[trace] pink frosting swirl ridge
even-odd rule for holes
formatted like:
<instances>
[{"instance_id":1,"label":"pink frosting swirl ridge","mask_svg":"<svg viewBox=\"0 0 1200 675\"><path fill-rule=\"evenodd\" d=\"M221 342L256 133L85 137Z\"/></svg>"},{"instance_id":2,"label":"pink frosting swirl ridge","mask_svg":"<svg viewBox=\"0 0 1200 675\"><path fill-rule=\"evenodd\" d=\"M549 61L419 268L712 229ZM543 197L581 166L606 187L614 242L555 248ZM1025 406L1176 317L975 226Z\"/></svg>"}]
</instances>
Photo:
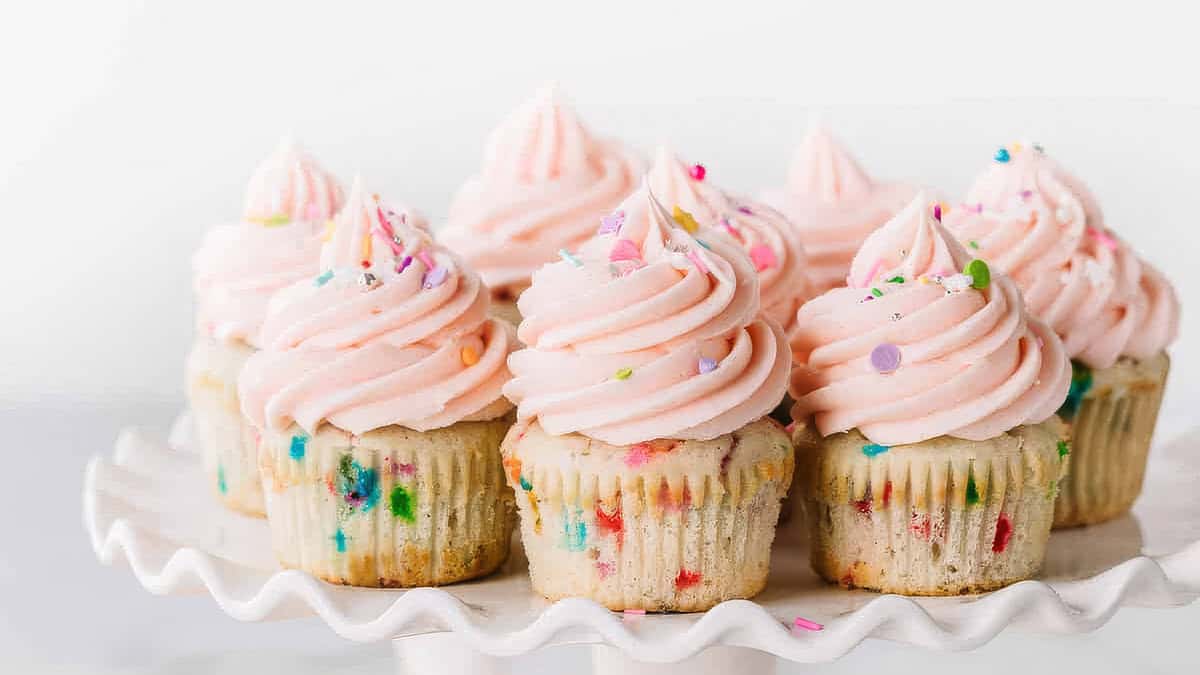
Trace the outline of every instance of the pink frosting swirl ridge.
<instances>
[{"instance_id":1,"label":"pink frosting swirl ridge","mask_svg":"<svg viewBox=\"0 0 1200 675\"><path fill-rule=\"evenodd\" d=\"M839 142L822 125L816 124L810 128L795 155L784 188L764 193L765 200L780 209L798 229L808 258L808 270L815 294L845 284L848 268L859 247L870 234L904 207L916 193L916 188L904 184L873 181Z\"/></svg>"},{"instance_id":2,"label":"pink frosting swirl ridge","mask_svg":"<svg viewBox=\"0 0 1200 675\"><path fill-rule=\"evenodd\" d=\"M797 420L813 416L818 430L825 436L857 427L871 442L886 445L913 443L945 435L972 440L989 439L1019 425L1041 422L1053 415L1066 396L1070 382L1070 365L1061 342L1049 327L1027 315L1016 283L998 271L988 274L982 261L974 261L934 217L925 195L921 193L907 208L869 237L853 260L850 275L856 286L831 290L801 308L791 343L795 364L790 391L797 401L792 413Z\"/></svg>"},{"instance_id":3,"label":"pink frosting swirl ridge","mask_svg":"<svg viewBox=\"0 0 1200 675\"><path fill-rule=\"evenodd\" d=\"M733 241L716 236L704 246L684 230L645 186L624 201L595 238L588 241L579 252L540 269L518 303L524 318L518 333L528 348L515 352L508 361L514 375L504 392L518 407L518 418L537 418L543 428L555 435L576 432L610 444L625 445L657 439L710 439L731 432L769 413L785 393L790 359L783 330L770 318L759 317L758 275L748 256Z\"/></svg>"},{"instance_id":4,"label":"pink frosting swirl ridge","mask_svg":"<svg viewBox=\"0 0 1200 675\"><path fill-rule=\"evenodd\" d=\"M1177 336L1180 310L1174 289L1157 270L1139 259L1122 240L1100 223L1098 205L1089 212L1090 193L1076 191L1081 182L1064 182L1065 172L1039 150L1015 145L1005 160L982 175L970 192L967 203L952 209L945 220L950 231L982 258L1009 275L1019 284L1030 312L1048 323L1062 339L1068 355L1093 368L1110 368L1122 355L1146 359L1163 350Z\"/></svg>"},{"instance_id":5,"label":"pink frosting swirl ridge","mask_svg":"<svg viewBox=\"0 0 1200 675\"><path fill-rule=\"evenodd\" d=\"M321 251L320 274L286 288L273 299L262 331L264 349L250 358L238 382L243 412L260 428L285 428L293 421L312 434L324 421L355 434L390 425L399 425L420 431L449 426L459 421L495 419L511 408L500 391L510 375L505 362L516 341L503 321L486 318L490 297L481 281L455 255L435 245L417 219L367 194L357 180L346 205L338 214Z\"/></svg>"},{"instance_id":6,"label":"pink frosting swirl ridge","mask_svg":"<svg viewBox=\"0 0 1200 675\"><path fill-rule=\"evenodd\" d=\"M270 297L275 291L310 275L320 251L319 228L342 204L342 191L337 181L290 141L284 141L276 152L258 167L250 180L243 217L240 222L215 226L209 230L193 259L194 287L197 299L197 329L222 340L244 340L255 347L259 345L259 332Z\"/></svg>"},{"instance_id":7,"label":"pink frosting swirl ridge","mask_svg":"<svg viewBox=\"0 0 1200 675\"><path fill-rule=\"evenodd\" d=\"M759 275L760 303L762 311L789 332L794 324L795 314L800 305L811 296L806 269L806 256L797 231L785 217L771 207L726 193L708 179L708 170L700 165L688 165L664 148L660 148L647 178L651 191L674 215L676 207L682 210L678 218L691 226L690 215L701 228L703 241L718 237L728 237L748 254Z\"/></svg>"},{"instance_id":8,"label":"pink frosting swirl ridge","mask_svg":"<svg viewBox=\"0 0 1200 675\"><path fill-rule=\"evenodd\" d=\"M560 249L577 247L594 232L596 219L609 211L634 189L643 169L641 161L629 150L618 143L593 137L552 87L547 88L512 114L490 137L485 153L482 171L462 186L451 204L447 226L440 238L478 271L488 287L524 287L539 266L556 259Z\"/></svg>"}]
</instances>

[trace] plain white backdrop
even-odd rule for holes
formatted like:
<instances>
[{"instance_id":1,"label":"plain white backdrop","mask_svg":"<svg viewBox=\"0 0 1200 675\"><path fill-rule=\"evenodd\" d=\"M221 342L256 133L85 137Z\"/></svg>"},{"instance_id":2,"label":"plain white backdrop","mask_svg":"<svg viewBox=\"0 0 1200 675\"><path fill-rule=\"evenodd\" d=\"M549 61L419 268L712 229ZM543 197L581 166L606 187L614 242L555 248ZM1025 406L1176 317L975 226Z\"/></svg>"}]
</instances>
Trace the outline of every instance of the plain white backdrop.
<instances>
[{"instance_id":1,"label":"plain white backdrop","mask_svg":"<svg viewBox=\"0 0 1200 675\"><path fill-rule=\"evenodd\" d=\"M238 215L247 175L287 132L347 181L358 171L382 192L441 220L453 189L477 168L485 135L509 110L546 81L557 80L593 131L622 138L649 154L659 142L708 167L711 181L748 193L778 183L814 109L875 175L921 182L957 198L999 145L1018 139L1036 139L1085 179L1099 196L1110 224L1175 282L1186 308L1160 438L1196 424L1189 415L1200 361L1193 349L1200 326L1192 299L1200 295L1200 95L1193 70L1198 59L1189 21L1154 2L1107 12L1093 3L999 3L985 10L970 3L794 3L784 10L739 3L337 3L145 3L114 1L0 8L0 317L0 403L10 425L38 412L102 406L156 424L180 400L182 361L191 332L190 257L206 227ZM856 663L868 668L875 658L921 665L921 653L877 645ZM96 438L95 447L55 449L77 456L62 465L69 483L87 453L103 450L108 438ZM0 547L0 579L16 580L21 558ZM143 668L155 665L132 647L106 662ZM215 608L194 604L189 621L225 622ZM1196 661L1157 650L1164 673ZM1057 654L1057 642L1025 642L1027 648ZM277 628L271 639L286 644L286 628ZM944 664L979 664L959 655ZM1195 627L1200 612L1181 613ZM248 627L226 626L220 636Z\"/></svg>"}]
</instances>

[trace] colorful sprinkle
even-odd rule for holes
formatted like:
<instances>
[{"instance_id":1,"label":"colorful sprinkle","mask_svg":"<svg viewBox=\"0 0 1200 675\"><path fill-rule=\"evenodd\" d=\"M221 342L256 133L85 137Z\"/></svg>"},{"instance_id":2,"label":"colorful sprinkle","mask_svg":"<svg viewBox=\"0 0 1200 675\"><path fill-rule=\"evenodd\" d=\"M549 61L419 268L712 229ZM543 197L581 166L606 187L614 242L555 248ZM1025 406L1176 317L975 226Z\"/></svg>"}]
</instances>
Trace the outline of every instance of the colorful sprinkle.
<instances>
[{"instance_id":1,"label":"colorful sprinkle","mask_svg":"<svg viewBox=\"0 0 1200 675\"><path fill-rule=\"evenodd\" d=\"M227 492L227 485L223 466L219 465L217 471L217 486L220 493L225 495Z\"/></svg>"},{"instance_id":2,"label":"colorful sprinkle","mask_svg":"<svg viewBox=\"0 0 1200 675\"><path fill-rule=\"evenodd\" d=\"M767 269L775 267L777 263L775 252L771 247L765 244L757 244L750 249L749 254L751 259L755 265L757 271L761 272Z\"/></svg>"},{"instance_id":3,"label":"colorful sprinkle","mask_svg":"<svg viewBox=\"0 0 1200 675\"><path fill-rule=\"evenodd\" d=\"M696 233L699 229L699 224L691 213L683 209L676 204L672 211L672 218L685 230L690 233Z\"/></svg>"},{"instance_id":4,"label":"colorful sprinkle","mask_svg":"<svg viewBox=\"0 0 1200 675\"><path fill-rule=\"evenodd\" d=\"M364 467L356 461L348 454L344 454L339 460L337 472L337 491L351 507L360 508L365 512L373 508L379 497L379 488L378 473L376 469Z\"/></svg>"},{"instance_id":5,"label":"colorful sprinkle","mask_svg":"<svg viewBox=\"0 0 1200 675\"><path fill-rule=\"evenodd\" d=\"M586 524L582 519L582 511L576 507L574 518L570 517L565 506L564 508L563 519L563 531L566 550L574 552L580 552L586 550L586 545L587 529Z\"/></svg>"},{"instance_id":6,"label":"colorful sprinkle","mask_svg":"<svg viewBox=\"0 0 1200 675\"><path fill-rule=\"evenodd\" d=\"M644 443L638 443L629 448L624 459L624 463L631 468L635 468L644 465L649 461L651 453L650 447Z\"/></svg>"},{"instance_id":7,"label":"colorful sprinkle","mask_svg":"<svg viewBox=\"0 0 1200 675\"><path fill-rule=\"evenodd\" d=\"M1003 512L999 514L992 547L993 552L998 554L1004 552L1010 542L1013 532L1013 525L1009 516Z\"/></svg>"},{"instance_id":8,"label":"colorful sprinkle","mask_svg":"<svg viewBox=\"0 0 1200 675\"><path fill-rule=\"evenodd\" d=\"M793 628L810 631L820 631L825 627L821 624L802 617L796 617L793 622Z\"/></svg>"},{"instance_id":9,"label":"colorful sprinkle","mask_svg":"<svg viewBox=\"0 0 1200 675\"><path fill-rule=\"evenodd\" d=\"M872 296L877 297L881 297L885 294L878 288L874 287L872 289L871 287L871 292Z\"/></svg>"},{"instance_id":10,"label":"colorful sprinkle","mask_svg":"<svg viewBox=\"0 0 1200 675\"><path fill-rule=\"evenodd\" d=\"M1116 240L1105 232L1095 227L1089 226L1088 231L1089 235L1096 239L1099 243L1109 250L1115 252L1118 248L1118 244Z\"/></svg>"},{"instance_id":11,"label":"colorful sprinkle","mask_svg":"<svg viewBox=\"0 0 1200 675\"><path fill-rule=\"evenodd\" d=\"M624 530L623 516L620 503L618 502L614 512L610 514L605 512L598 501L595 508L595 515L597 530L601 536L614 535L618 549L623 546Z\"/></svg>"},{"instance_id":12,"label":"colorful sprinkle","mask_svg":"<svg viewBox=\"0 0 1200 675\"><path fill-rule=\"evenodd\" d=\"M460 356L462 363L466 366L470 367L478 363L481 358L474 348L467 346L461 349Z\"/></svg>"},{"instance_id":13,"label":"colorful sprinkle","mask_svg":"<svg viewBox=\"0 0 1200 675\"><path fill-rule=\"evenodd\" d=\"M522 490L527 492L533 489L532 485L525 476L521 475L517 478L519 478L518 483Z\"/></svg>"},{"instance_id":14,"label":"colorful sprinkle","mask_svg":"<svg viewBox=\"0 0 1200 675\"><path fill-rule=\"evenodd\" d=\"M748 215L753 215L753 211L749 207L742 205L737 206L737 211L743 214Z\"/></svg>"},{"instance_id":15,"label":"colorful sprinkle","mask_svg":"<svg viewBox=\"0 0 1200 675\"><path fill-rule=\"evenodd\" d=\"M872 513L872 500L868 497L853 502L852 504L860 514L868 517L869 518Z\"/></svg>"},{"instance_id":16,"label":"colorful sprinkle","mask_svg":"<svg viewBox=\"0 0 1200 675\"><path fill-rule=\"evenodd\" d=\"M640 261L641 257L641 252L636 243L628 239L618 239L610 251L609 260L613 262L628 260Z\"/></svg>"},{"instance_id":17,"label":"colorful sprinkle","mask_svg":"<svg viewBox=\"0 0 1200 675\"><path fill-rule=\"evenodd\" d=\"M559 250L558 255L565 261L576 267L583 267L583 263L575 256L571 254L566 248Z\"/></svg>"},{"instance_id":18,"label":"colorful sprinkle","mask_svg":"<svg viewBox=\"0 0 1200 675\"><path fill-rule=\"evenodd\" d=\"M645 609L624 609L622 614L635 615L644 615L647 613Z\"/></svg>"},{"instance_id":19,"label":"colorful sprinkle","mask_svg":"<svg viewBox=\"0 0 1200 675\"><path fill-rule=\"evenodd\" d=\"M939 203L935 203L933 207L933 215L934 219L940 222L942 219L942 205Z\"/></svg>"},{"instance_id":20,"label":"colorful sprinkle","mask_svg":"<svg viewBox=\"0 0 1200 675\"><path fill-rule=\"evenodd\" d=\"M258 219L259 223L265 226L270 227L285 225L291 222L290 215L281 213L280 214L276 214L264 218Z\"/></svg>"},{"instance_id":21,"label":"colorful sprinkle","mask_svg":"<svg viewBox=\"0 0 1200 675\"><path fill-rule=\"evenodd\" d=\"M306 447L309 437L304 433L292 435L289 448L289 456L294 460L299 461L304 458L306 451Z\"/></svg>"},{"instance_id":22,"label":"colorful sprinkle","mask_svg":"<svg viewBox=\"0 0 1200 675\"><path fill-rule=\"evenodd\" d=\"M698 365L698 369L701 374L706 374L715 370L718 364L716 360L703 356L699 358Z\"/></svg>"},{"instance_id":23,"label":"colorful sprinkle","mask_svg":"<svg viewBox=\"0 0 1200 675\"><path fill-rule=\"evenodd\" d=\"M613 562L609 561L597 561L595 564L597 575L601 580L608 578L615 570L615 566Z\"/></svg>"},{"instance_id":24,"label":"colorful sprinkle","mask_svg":"<svg viewBox=\"0 0 1200 675\"><path fill-rule=\"evenodd\" d=\"M965 497L967 504L972 505L978 504L981 500L973 473L968 475Z\"/></svg>"},{"instance_id":25,"label":"colorful sprinkle","mask_svg":"<svg viewBox=\"0 0 1200 675\"><path fill-rule=\"evenodd\" d=\"M886 280L887 283L905 284L905 278L901 275L896 275Z\"/></svg>"},{"instance_id":26,"label":"colorful sprinkle","mask_svg":"<svg viewBox=\"0 0 1200 675\"><path fill-rule=\"evenodd\" d=\"M626 213L622 210L618 210L601 218L601 226L597 233L601 235L610 234L615 234L619 233L624 223Z\"/></svg>"},{"instance_id":27,"label":"colorful sprinkle","mask_svg":"<svg viewBox=\"0 0 1200 675\"><path fill-rule=\"evenodd\" d=\"M963 273L971 277L972 281L971 286L979 290L984 290L989 286L991 277L989 267L983 260L977 259L972 259L966 266Z\"/></svg>"},{"instance_id":28,"label":"colorful sprinkle","mask_svg":"<svg viewBox=\"0 0 1200 675\"><path fill-rule=\"evenodd\" d=\"M448 275L447 268L440 266L434 266L423 275L422 286L426 289L432 289L439 286L444 283Z\"/></svg>"},{"instance_id":29,"label":"colorful sprinkle","mask_svg":"<svg viewBox=\"0 0 1200 675\"><path fill-rule=\"evenodd\" d=\"M706 168L701 164L697 163L689 168L689 174L694 180L703 181L706 176Z\"/></svg>"},{"instance_id":30,"label":"colorful sprinkle","mask_svg":"<svg viewBox=\"0 0 1200 675\"><path fill-rule=\"evenodd\" d=\"M886 453L890 448L889 446L871 443L862 446L862 451L865 456L870 457L874 457L880 454Z\"/></svg>"},{"instance_id":31,"label":"colorful sprinkle","mask_svg":"<svg viewBox=\"0 0 1200 675\"><path fill-rule=\"evenodd\" d=\"M980 248L978 243L974 240L970 240L968 243L969 247L973 249L978 249Z\"/></svg>"},{"instance_id":32,"label":"colorful sprinkle","mask_svg":"<svg viewBox=\"0 0 1200 675\"><path fill-rule=\"evenodd\" d=\"M334 274L333 270L327 270L318 275L314 280L314 285L319 287L322 286L333 278Z\"/></svg>"},{"instance_id":33,"label":"colorful sprinkle","mask_svg":"<svg viewBox=\"0 0 1200 675\"><path fill-rule=\"evenodd\" d=\"M399 274L409 267L413 261L413 256L405 256L397 267L396 269L396 273Z\"/></svg>"},{"instance_id":34,"label":"colorful sprinkle","mask_svg":"<svg viewBox=\"0 0 1200 675\"><path fill-rule=\"evenodd\" d=\"M404 520L410 523L415 522L415 517L413 508L415 500L414 496L402 485L395 485L391 491L389 497L389 507L391 512L394 517Z\"/></svg>"},{"instance_id":35,"label":"colorful sprinkle","mask_svg":"<svg viewBox=\"0 0 1200 675\"><path fill-rule=\"evenodd\" d=\"M681 567L675 579L675 586L678 591L698 585L702 580L702 574L697 571L689 571Z\"/></svg>"},{"instance_id":36,"label":"colorful sprinkle","mask_svg":"<svg viewBox=\"0 0 1200 675\"><path fill-rule=\"evenodd\" d=\"M630 378L633 373L633 369L628 367L624 367L616 371L614 375L615 379L620 380L625 380Z\"/></svg>"},{"instance_id":37,"label":"colorful sprinkle","mask_svg":"<svg viewBox=\"0 0 1200 675\"><path fill-rule=\"evenodd\" d=\"M893 483L890 479L885 482L882 497L883 504L886 508L890 503L893 491Z\"/></svg>"},{"instance_id":38,"label":"colorful sprinkle","mask_svg":"<svg viewBox=\"0 0 1200 675\"><path fill-rule=\"evenodd\" d=\"M899 368L901 361L901 353L899 347L890 343L881 343L874 348L870 354L870 361L872 366L879 372L885 374L893 372Z\"/></svg>"},{"instance_id":39,"label":"colorful sprinkle","mask_svg":"<svg viewBox=\"0 0 1200 675\"><path fill-rule=\"evenodd\" d=\"M1010 161L1010 156L1009 151L1005 148L999 148L994 155L994 160L999 163L1006 163Z\"/></svg>"},{"instance_id":40,"label":"colorful sprinkle","mask_svg":"<svg viewBox=\"0 0 1200 675\"><path fill-rule=\"evenodd\" d=\"M1060 459L1064 458L1070 454L1070 448L1069 443L1065 440L1059 440L1057 443L1057 449Z\"/></svg>"},{"instance_id":41,"label":"colorful sprinkle","mask_svg":"<svg viewBox=\"0 0 1200 675\"><path fill-rule=\"evenodd\" d=\"M342 553L346 553L346 546L348 538L342 529L338 528L331 539L334 541L337 552Z\"/></svg>"},{"instance_id":42,"label":"colorful sprinkle","mask_svg":"<svg viewBox=\"0 0 1200 675\"><path fill-rule=\"evenodd\" d=\"M707 250L712 250L711 246L703 240L696 238L695 240L698 245Z\"/></svg>"},{"instance_id":43,"label":"colorful sprinkle","mask_svg":"<svg viewBox=\"0 0 1200 675\"><path fill-rule=\"evenodd\" d=\"M689 250L685 255L693 264L701 274L709 274L709 269L700 256L695 250Z\"/></svg>"},{"instance_id":44,"label":"colorful sprinkle","mask_svg":"<svg viewBox=\"0 0 1200 675\"><path fill-rule=\"evenodd\" d=\"M722 216L720 219L720 223L729 234L739 241L739 242L744 240L740 232L735 228L727 217Z\"/></svg>"}]
</instances>

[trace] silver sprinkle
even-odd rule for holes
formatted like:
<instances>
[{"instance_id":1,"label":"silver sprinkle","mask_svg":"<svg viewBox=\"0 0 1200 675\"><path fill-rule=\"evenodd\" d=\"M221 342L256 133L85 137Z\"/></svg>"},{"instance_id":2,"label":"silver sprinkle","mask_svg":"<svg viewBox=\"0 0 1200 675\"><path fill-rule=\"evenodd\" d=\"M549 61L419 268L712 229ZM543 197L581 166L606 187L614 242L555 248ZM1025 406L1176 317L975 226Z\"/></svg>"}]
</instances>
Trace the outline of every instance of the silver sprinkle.
<instances>
[{"instance_id":1,"label":"silver sprinkle","mask_svg":"<svg viewBox=\"0 0 1200 675\"><path fill-rule=\"evenodd\" d=\"M899 321L902 317L902 315L898 312L893 312L890 317L892 321Z\"/></svg>"},{"instance_id":2,"label":"silver sprinkle","mask_svg":"<svg viewBox=\"0 0 1200 675\"><path fill-rule=\"evenodd\" d=\"M371 272L362 272L359 276L357 282L361 291L369 291L378 288L381 284L378 278Z\"/></svg>"}]
</instances>

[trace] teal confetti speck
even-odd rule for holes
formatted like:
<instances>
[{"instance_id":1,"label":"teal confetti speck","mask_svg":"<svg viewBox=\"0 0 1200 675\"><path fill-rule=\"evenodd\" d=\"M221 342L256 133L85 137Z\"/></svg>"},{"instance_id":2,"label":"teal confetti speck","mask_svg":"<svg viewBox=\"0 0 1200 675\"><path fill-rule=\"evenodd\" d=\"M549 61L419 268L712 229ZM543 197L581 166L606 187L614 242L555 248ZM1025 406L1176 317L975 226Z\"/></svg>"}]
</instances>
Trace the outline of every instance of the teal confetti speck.
<instances>
[{"instance_id":1,"label":"teal confetti speck","mask_svg":"<svg viewBox=\"0 0 1200 675\"><path fill-rule=\"evenodd\" d=\"M217 486L220 493L225 495L227 492L227 485L223 466L218 466L217 475Z\"/></svg>"},{"instance_id":2,"label":"teal confetti speck","mask_svg":"<svg viewBox=\"0 0 1200 675\"><path fill-rule=\"evenodd\" d=\"M299 461L303 459L305 455L308 436L302 433L292 436L289 449L289 456L294 460Z\"/></svg>"},{"instance_id":3,"label":"teal confetti speck","mask_svg":"<svg viewBox=\"0 0 1200 675\"><path fill-rule=\"evenodd\" d=\"M582 519L582 510L576 507L574 518L570 517L564 507L563 521L564 519L564 535L567 551L580 552L586 550L586 545L587 529L586 524Z\"/></svg>"},{"instance_id":4,"label":"teal confetti speck","mask_svg":"<svg viewBox=\"0 0 1200 675\"><path fill-rule=\"evenodd\" d=\"M322 286L330 280L331 280L334 275L333 270L326 270L316 277L314 281L314 286Z\"/></svg>"},{"instance_id":5,"label":"teal confetti speck","mask_svg":"<svg viewBox=\"0 0 1200 675\"><path fill-rule=\"evenodd\" d=\"M1072 419L1078 411L1083 399L1093 385L1093 376L1091 371L1085 364L1072 360L1072 379L1067 397L1057 413L1066 420Z\"/></svg>"},{"instance_id":6,"label":"teal confetti speck","mask_svg":"<svg viewBox=\"0 0 1200 675\"><path fill-rule=\"evenodd\" d=\"M865 456L870 457L874 457L880 454L886 453L890 448L889 446L871 443L862 446L862 451Z\"/></svg>"},{"instance_id":7,"label":"teal confetti speck","mask_svg":"<svg viewBox=\"0 0 1200 675\"><path fill-rule=\"evenodd\" d=\"M342 529L338 527L332 539L334 541L337 552L342 553L346 552L347 537Z\"/></svg>"},{"instance_id":8,"label":"teal confetti speck","mask_svg":"<svg viewBox=\"0 0 1200 675\"><path fill-rule=\"evenodd\" d=\"M533 487L532 485L525 476L521 475L519 478L519 484L523 491L531 491Z\"/></svg>"}]
</instances>

